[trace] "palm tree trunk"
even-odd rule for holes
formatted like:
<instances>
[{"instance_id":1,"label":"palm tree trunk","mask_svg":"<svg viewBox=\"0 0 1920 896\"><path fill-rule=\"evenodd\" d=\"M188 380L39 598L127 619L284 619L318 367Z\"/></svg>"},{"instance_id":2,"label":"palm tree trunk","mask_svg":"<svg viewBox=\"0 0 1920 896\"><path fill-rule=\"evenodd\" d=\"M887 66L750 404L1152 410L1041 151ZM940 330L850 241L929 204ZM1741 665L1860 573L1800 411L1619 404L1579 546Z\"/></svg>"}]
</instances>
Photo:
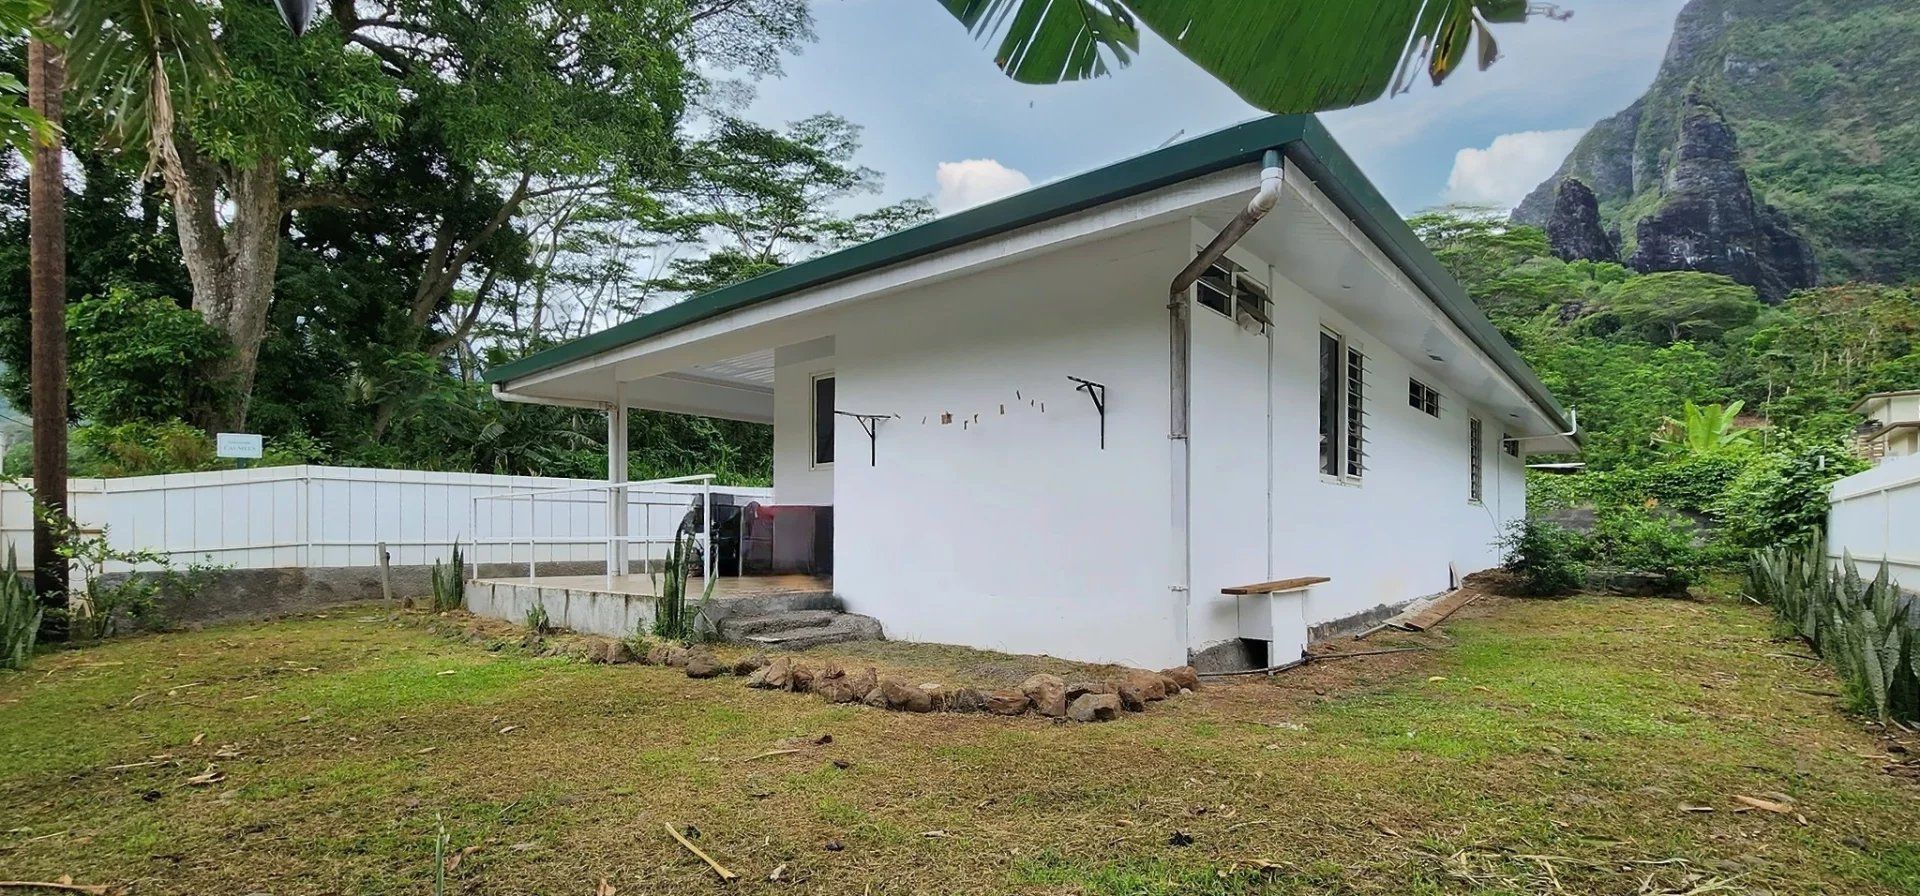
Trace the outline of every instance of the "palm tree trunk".
<instances>
[{"instance_id":1,"label":"palm tree trunk","mask_svg":"<svg viewBox=\"0 0 1920 896\"><path fill-rule=\"evenodd\" d=\"M34 533L34 585L42 605L50 611L44 618L48 639L64 639L68 582L68 566L58 553L57 531L48 521L65 517L67 490L67 383L65 305L66 273L62 147L57 132L62 116L65 67L59 50L37 39L29 42L29 104L56 128L56 136L34 148L30 177L31 411L33 422L33 474L36 499L44 512L36 514Z\"/></svg>"}]
</instances>

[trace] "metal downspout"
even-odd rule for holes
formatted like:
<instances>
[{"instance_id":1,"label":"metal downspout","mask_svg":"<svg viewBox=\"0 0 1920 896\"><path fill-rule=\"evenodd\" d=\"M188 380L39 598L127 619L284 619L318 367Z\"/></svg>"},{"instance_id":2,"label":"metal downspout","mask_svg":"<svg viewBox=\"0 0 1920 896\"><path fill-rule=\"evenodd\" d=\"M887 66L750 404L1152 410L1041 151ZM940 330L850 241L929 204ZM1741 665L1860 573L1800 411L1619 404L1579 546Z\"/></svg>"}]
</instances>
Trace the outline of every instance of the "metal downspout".
<instances>
[{"instance_id":1,"label":"metal downspout","mask_svg":"<svg viewBox=\"0 0 1920 896\"><path fill-rule=\"evenodd\" d=\"M1191 304L1187 292L1208 267L1218 260L1279 203L1284 171L1279 151L1270 149L1264 155L1259 189L1244 208L1174 277L1169 290L1169 324L1171 483L1171 520L1173 532L1174 581L1171 588L1181 596L1176 626L1177 640L1191 658L1191 449L1190 445L1191 371Z\"/></svg>"}]
</instances>

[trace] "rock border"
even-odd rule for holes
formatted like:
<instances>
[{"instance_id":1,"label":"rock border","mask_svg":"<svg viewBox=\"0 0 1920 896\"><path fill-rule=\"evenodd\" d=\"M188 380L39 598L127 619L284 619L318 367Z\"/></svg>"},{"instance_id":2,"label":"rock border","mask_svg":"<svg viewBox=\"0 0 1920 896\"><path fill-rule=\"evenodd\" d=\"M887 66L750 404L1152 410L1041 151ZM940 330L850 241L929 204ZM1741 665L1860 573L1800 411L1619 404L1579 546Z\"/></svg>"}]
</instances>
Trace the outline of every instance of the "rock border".
<instances>
[{"instance_id":1,"label":"rock border","mask_svg":"<svg viewBox=\"0 0 1920 896\"><path fill-rule=\"evenodd\" d=\"M1069 681L1051 673L1033 674L1018 688L983 690L972 687L948 688L935 682L914 685L894 677L882 677L872 665L855 672L831 661L817 669L801 663L796 656L758 653L728 665L706 648L657 645L637 654L625 641L594 639L588 642L586 661L604 664L634 663L680 669L691 679L710 679L730 675L744 678L746 688L813 694L830 703L854 704L907 713L977 713L1013 717L1031 714L1052 719L1086 723L1111 721L1131 712L1144 712L1150 704L1199 689L1198 673L1189 665L1156 672L1133 668L1112 679Z\"/></svg>"}]
</instances>

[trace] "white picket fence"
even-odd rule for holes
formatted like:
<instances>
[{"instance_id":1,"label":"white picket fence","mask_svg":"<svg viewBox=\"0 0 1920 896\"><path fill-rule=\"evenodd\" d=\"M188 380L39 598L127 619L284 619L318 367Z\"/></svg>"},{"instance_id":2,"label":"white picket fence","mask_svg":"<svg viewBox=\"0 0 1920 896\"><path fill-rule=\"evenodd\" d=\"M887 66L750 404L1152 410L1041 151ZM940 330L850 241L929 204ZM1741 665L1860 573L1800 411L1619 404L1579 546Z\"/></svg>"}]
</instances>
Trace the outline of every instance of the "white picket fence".
<instances>
[{"instance_id":1,"label":"white picket fence","mask_svg":"<svg viewBox=\"0 0 1920 896\"><path fill-rule=\"evenodd\" d=\"M596 480L302 465L111 479L73 479L69 485L69 513L84 528L104 529L114 548L164 552L180 562L206 561L237 569L377 566L380 546L385 545L393 566L425 565L448 558L453 543L467 544L468 558L481 563L527 562L527 544L471 546L475 536L515 535L551 539L604 537L608 525L604 498L595 493L537 501L481 501L481 519L470 520L475 497L503 492L582 487L605 483ZM662 486L637 496L629 515L629 531L665 531L675 524L699 489L685 486ZM18 487L0 486L0 552L14 546L24 567L31 556L33 523L30 497ZM533 547L537 561L605 561L605 543L547 541ZM750 500L771 501L771 489L730 487L723 490Z\"/></svg>"},{"instance_id":2,"label":"white picket fence","mask_svg":"<svg viewBox=\"0 0 1920 896\"><path fill-rule=\"evenodd\" d=\"M1920 455L1889 458L1870 470L1840 480L1831 487L1826 550L1834 560L1850 555L1859 565L1863 575L1873 576L1881 564L1886 564L1891 578L1906 590L1920 592Z\"/></svg>"}]
</instances>

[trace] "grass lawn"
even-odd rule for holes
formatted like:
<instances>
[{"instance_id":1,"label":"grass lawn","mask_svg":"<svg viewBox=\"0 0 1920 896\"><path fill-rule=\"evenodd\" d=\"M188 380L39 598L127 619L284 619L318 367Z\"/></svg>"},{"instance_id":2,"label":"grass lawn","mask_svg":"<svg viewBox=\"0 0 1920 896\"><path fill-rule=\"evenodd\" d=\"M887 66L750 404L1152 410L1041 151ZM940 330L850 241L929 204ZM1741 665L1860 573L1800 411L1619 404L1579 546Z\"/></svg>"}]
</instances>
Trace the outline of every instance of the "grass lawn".
<instances>
[{"instance_id":1,"label":"grass lawn","mask_svg":"<svg viewBox=\"0 0 1920 896\"><path fill-rule=\"evenodd\" d=\"M453 641L373 609L140 638L40 658L27 673L0 677L0 878L131 884L136 893L433 893L436 818L463 857L446 878L449 893L592 894L603 877L622 894L731 892L912 893L1920 893L1920 782L1887 774L1885 744L1845 711L1831 676L1792 655L1764 611L1724 598L1695 602L1586 597L1557 603L1483 599L1451 620L1436 649L1322 663L1276 679L1216 686L1101 726L969 715L913 716L747 689L735 677L696 682L663 668L594 665ZM886 645L858 661L937 668L947 649ZM726 885L668 836L662 825L698 828L695 843L742 877ZM1792 804L1790 814L1742 810L1739 795ZM217 782L189 783L211 767Z\"/></svg>"}]
</instances>

